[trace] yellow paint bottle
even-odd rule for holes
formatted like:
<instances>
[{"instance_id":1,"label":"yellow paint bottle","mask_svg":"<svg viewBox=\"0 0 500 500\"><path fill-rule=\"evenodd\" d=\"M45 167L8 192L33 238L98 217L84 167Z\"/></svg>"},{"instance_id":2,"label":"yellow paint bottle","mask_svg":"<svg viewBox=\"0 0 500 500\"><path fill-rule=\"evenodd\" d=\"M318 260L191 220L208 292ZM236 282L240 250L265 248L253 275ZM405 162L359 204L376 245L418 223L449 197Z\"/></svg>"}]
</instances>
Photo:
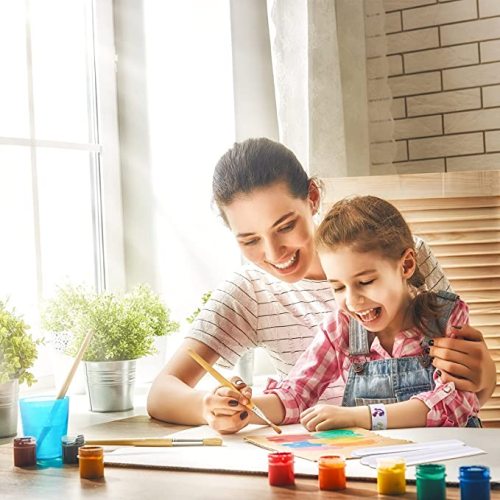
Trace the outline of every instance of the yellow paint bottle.
<instances>
[{"instance_id":1,"label":"yellow paint bottle","mask_svg":"<svg viewBox=\"0 0 500 500\"><path fill-rule=\"evenodd\" d=\"M406 490L405 467L405 462L403 458L396 457L392 458L380 458L377 462L377 490L379 494L392 495L400 495L405 494Z\"/></svg>"}]
</instances>

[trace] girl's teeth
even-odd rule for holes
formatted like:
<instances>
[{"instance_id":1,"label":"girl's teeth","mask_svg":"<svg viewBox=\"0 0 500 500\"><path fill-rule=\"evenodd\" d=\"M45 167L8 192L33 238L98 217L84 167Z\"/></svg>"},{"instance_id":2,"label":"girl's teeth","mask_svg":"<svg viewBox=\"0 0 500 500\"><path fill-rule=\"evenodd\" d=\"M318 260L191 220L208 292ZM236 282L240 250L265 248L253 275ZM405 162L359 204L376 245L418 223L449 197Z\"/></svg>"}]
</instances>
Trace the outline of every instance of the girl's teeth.
<instances>
[{"instance_id":1,"label":"girl's teeth","mask_svg":"<svg viewBox=\"0 0 500 500\"><path fill-rule=\"evenodd\" d=\"M374 308L369 310L361 312L357 312L356 314L360 317L361 320L366 321L370 321L376 318L377 316L377 308Z\"/></svg>"}]
</instances>

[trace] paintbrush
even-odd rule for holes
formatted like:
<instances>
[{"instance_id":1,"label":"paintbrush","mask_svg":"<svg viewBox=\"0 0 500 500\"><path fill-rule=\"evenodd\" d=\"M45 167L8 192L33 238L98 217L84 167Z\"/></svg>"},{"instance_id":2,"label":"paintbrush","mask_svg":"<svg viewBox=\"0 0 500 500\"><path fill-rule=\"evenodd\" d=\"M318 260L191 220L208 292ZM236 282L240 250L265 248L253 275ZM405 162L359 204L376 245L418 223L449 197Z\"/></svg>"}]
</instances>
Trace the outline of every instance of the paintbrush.
<instances>
[{"instance_id":1,"label":"paintbrush","mask_svg":"<svg viewBox=\"0 0 500 500\"><path fill-rule=\"evenodd\" d=\"M240 394L242 393L228 380L213 367L194 351L188 348L188 354L201 366L209 373L220 383L224 386L234 390ZM250 400L246 407L247 408L273 428L273 430L279 434L281 434L282 430L270 420L268 418L260 408L259 408Z\"/></svg>"},{"instance_id":2,"label":"paintbrush","mask_svg":"<svg viewBox=\"0 0 500 500\"><path fill-rule=\"evenodd\" d=\"M107 439L85 440L85 444L94 445L107 445L126 446L149 447L161 447L184 446L221 446L223 443L222 439L217 437L211 438L188 439L178 438L134 438L112 439Z\"/></svg>"}]
</instances>

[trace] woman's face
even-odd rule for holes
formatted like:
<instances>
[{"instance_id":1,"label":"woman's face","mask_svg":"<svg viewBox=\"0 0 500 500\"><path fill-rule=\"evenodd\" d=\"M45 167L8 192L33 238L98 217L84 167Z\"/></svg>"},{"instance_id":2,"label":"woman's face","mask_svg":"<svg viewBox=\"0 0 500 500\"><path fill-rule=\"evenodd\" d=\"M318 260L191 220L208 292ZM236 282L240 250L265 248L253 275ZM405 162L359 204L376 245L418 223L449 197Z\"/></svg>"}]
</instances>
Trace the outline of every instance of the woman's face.
<instances>
[{"instance_id":1,"label":"woman's face","mask_svg":"<svg viewBox=\"0 0 500 500\"><path fill-rule=\"evenodd\" d=\"M235 236L245 258L262 269L283 281L293 283L304 278L315 279L324 279L324 274L314 247L313 237L315 229L312 216L319 203L319 192L315 185L311 188L307 199L296 198L292 196L286 183L279 182L270 186L257 189L248 194L240 194L228 205L224 207L225 216L231 230Z\"/></svg>"}]
</instances>

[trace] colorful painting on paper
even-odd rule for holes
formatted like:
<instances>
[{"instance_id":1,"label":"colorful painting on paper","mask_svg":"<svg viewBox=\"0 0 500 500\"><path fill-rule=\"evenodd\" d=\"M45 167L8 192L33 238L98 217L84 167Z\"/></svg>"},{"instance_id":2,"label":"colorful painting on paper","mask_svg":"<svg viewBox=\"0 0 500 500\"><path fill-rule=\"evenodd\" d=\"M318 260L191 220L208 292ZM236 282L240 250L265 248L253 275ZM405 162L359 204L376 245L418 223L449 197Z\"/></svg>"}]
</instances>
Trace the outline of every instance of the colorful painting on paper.
<instances>
[{"instance_id":1,"label":"colorful painting on paper","mask_svg":"<svg viewBox=\"0 0 500 500\"><path fill-rule=\"evenodd\" d=\"M381 446L408 443L409 441L384 437L371 431L359 428L350 428L346 429L336 429L325 431L309 433L260 436L246 436L245 440L258 446L274 451L291 451L296 456L310 460L317 461L322 455L339 455L345 458L351 458L351 452L356 449L374 446Z\"/></svg>"}]
</instances>

